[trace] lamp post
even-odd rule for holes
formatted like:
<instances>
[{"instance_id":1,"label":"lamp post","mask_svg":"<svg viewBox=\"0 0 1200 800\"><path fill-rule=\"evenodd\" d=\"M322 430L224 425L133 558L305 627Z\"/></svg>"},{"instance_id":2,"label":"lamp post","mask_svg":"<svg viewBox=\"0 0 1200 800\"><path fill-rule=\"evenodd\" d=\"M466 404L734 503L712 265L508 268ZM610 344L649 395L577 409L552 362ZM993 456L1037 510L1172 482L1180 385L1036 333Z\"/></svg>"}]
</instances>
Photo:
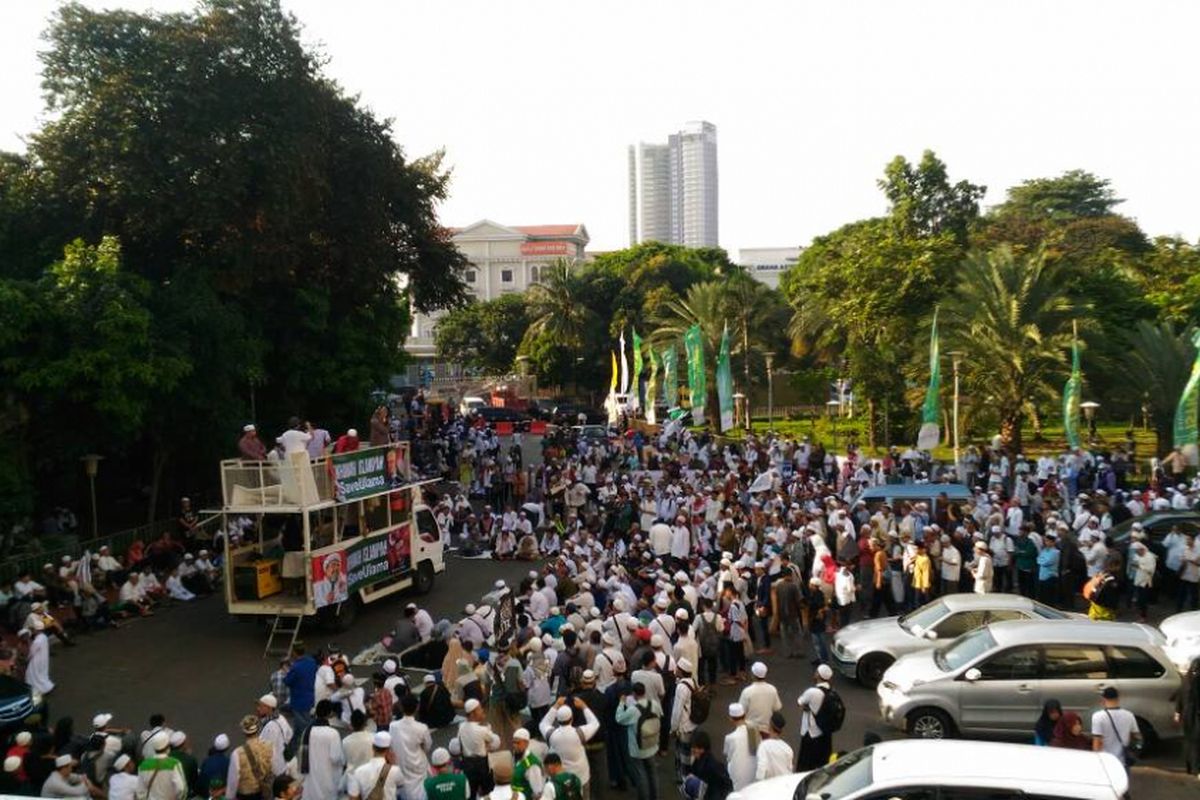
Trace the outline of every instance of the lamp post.
<instances>
[{"instance_id":1,"label":"lamp post","mask_svg":"<svg viewBox=\"0 0 1200 800\"><path fill-rule=\"evenodd\" d=\"M837 451L837 415L840 411L841 404L839 400L831 400L826 403L828 415L831 421L832 431L832 443L835 456Z\"/></svg>"},{"instance_id":2,"label":"lamp post","mask_svg":"<svg viewBox=\"0 0 1200 800\"><path fill-rule=\"evenodd\" d=\"M97 454L88 454L81 457L90 486L91 511L92 523L92 539L98 538L97 499L96 500L95 481L98 471L99 462L105 457Z\"/></svg>"},{"instance_id":3,"label":"lamp post","mask_svg":"<svg viewBox=\"0 0 1200 800\"><path fill-rule=\"evenodd\" d=\"M1095 444L1096 440L1096 433L1095 412L1100 406L1099 402L1091 401L1080 402L1080 407L1084 413L1085 418L1088 424L1089 431L1088 444Z\"/></svg>"},{"instance_id":4,"label":"lamp post","mask_svg":"<svg viewBox=\"0 0 1200 800\"><path fill-rule=\"evenodd\" d=\"M955 468L955 480L961 484L963 479L960 458L959 427L959 394L960 390L959 371L960 362L965 353L961 351L951 351L947 354L952 358L953 380L953 418L952 423L953 453Z\"/></svg>"},{"instance_id":5,"label":"lamp post","mask_svg":"<svg viewBox=\"0 0 1200 800\"><path fill-rule=\"evenodd\" d=\"M775 355L774 352L767 352L764 354L766 365L766 369L768 384L768 421L767 432L770 433L773 427L773 363Z\"/></svg>"}]
</instances>

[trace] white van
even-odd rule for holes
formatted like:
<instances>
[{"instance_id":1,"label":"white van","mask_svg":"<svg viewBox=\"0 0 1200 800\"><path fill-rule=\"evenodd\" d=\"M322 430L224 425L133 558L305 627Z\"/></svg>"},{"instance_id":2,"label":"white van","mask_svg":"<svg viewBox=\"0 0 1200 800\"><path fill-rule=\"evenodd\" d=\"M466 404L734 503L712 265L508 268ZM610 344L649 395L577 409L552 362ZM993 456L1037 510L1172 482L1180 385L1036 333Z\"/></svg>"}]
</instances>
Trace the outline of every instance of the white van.
<instances>
[{"instance_id":1,"label":"white van","mask_svg":"<svg viewBox=\"0 0 1200 800\"><path fill-rule=\"evenodd\" d=\"M760 781L728 796L732 800L946 800L1125 800L1130 785L1123 765L1112 754L1025 745L967 741L902 740L885 742L853 752L822 768L808 773L787 775Z\"/></svg>"}]
</instances>

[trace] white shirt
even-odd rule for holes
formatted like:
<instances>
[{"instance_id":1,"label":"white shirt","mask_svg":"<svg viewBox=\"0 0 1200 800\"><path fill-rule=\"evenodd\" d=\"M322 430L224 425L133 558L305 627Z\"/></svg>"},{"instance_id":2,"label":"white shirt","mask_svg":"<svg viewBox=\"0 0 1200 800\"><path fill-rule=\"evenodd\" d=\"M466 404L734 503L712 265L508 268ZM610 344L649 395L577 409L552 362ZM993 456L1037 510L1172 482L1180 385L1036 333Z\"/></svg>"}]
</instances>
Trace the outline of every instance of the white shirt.
<instances>
[{"instance_id":1,"label":"white shirt","mask_svg":"<svg viewBox=\"0 0 1200 800\"><path fill-rule=\"evenodd\" d=\"M489 750L497 749L500 745L500 738L490 730L490 726L467 720L459 724L458 735L464 757L479 757L486 756Z\"/></svg>"},{"instance_id":2,"label":"white shirt","mask_svg":"<svg viewBox=\"0 0 1200 800\"><path fill-rule=\"evenodd\" d=\"M313 726L308 733L308 753L309 773L303 776L303 795L306 800L337 800L342 781L345 759L341 737L337 730L327 725Z\"/></svg>"},{"instance_id":3,"label":"white shirt","mask_svg":"<svg viewBox=\"0 0 1200 800\"><path fill-rule=\"evenodd\" d=\"M782 710L782 704L777 691L773 685L763 680L755 680L740 693L739 702L745 710L746 724L760 730L768 728L770 724L770 719L773 712Z\"/></svg>"},{"instance_id":4,"label":"white shirt","mask_svg":"<svg viewBox=\"0 0 1200 800\"><path fill-rule=\"evenodd\" d=\"M597 734L600 727L599 720L586 705L583 709L586 723L582 726L564 725L555 726L554 719L557 708L552 707L540 722L539 728L550 749L561 757L564 770L575 774L584 785L590 781L590 769L584 744Z\"/></svg>"},{"instance_id":5,"label":"white shirt","mask_svg":"<svg viewBox=\"0 0 1200 800\"><path fill-rule=\"evenodd\" d=\"M660 556L668 554L672 548L673 532L671 526L663 522L659 522L651 526L649 533L649 540L655 555Z\"/></svg>"},{"instance_id":6,"label":"white shirt","mask_svg":"<svg viewBox=\"0 0 1200 800\"><path fill-rule=\"evenodd\" d=\"M956 582L960 579L961 561L961 554L958 549L951 544L943 546L941 554L941 576L943 580Z\"/></svg>"},{"instance_id":7,"label":"white shirt","mask_svg":"<svg viewBox=\"0 0 1200 800\"><path fill-rule=\"evenodd\" d=\"M263 741L271 744L274 754L279 760L284 761L283 753L293 734L291 726L283 717L276 715L264 722L258 737Z\"/></svg>"},{"instance_id":8,"label":"white shirt","mask_svg":"<svg viewBox=\"0 0 1200 800\"><path fill-rule=\"evenodd\" d=\"M738 725L736 729L726 736L724 742L724 756L734 791L739 791L754 782L757 770L756 758L750 751L748 737L748 731L745 725Z\"/></svg>"},{"instance_id":9,"label":"white shirt","mask_svg":"<svg viewBox=\"0 0 1200 800\"><path fill-rule=\"evenodd\" d=\"M1133 712L1120 708L1102 709L1093 713L1091 721L1091 730L1093 737L1102 737L1102 750L1115 756L1124 764L1124 751L1132 742L1133 734L1140 732Z\"/></svg>"},{"instance_id":10,"label":"white shirt","mask_svg":"<svg viewBox=\"0 0 1200 800\"><path fill-rule=\"evenodd\" d=\"M824 735L817 722L816 718L825 699L825 689L830 688L828 683L821 682L806 690L799 698L799 704L802 709L802 713L800 730L801 736L808 736L812 738L818 738Z\"/></svg>"},{"instance_id":11,"label":"white shirt","mask_svg":"<svg viewBox=\"0 0 1200 800\"><path fill-rule=\"evenodd\" d=\"M672 709L670 725L670 732L677 735L688 736L698 727L690 719L692 700L692 695L694 688L693 679L685 679L677 682Z\"/></svg>"},{"instance_id":12,"label":"white shirt","mask_svg":"<svg viewBox=\"0 0 1200 800\"><path fill-rule=\"evenodd\" d=\"M108 792L108 800L134 800L139 787L138 775L125 772L114 773L109 779Z\"/></svg>"},{"instance_id":13,"label":"white shirt","mask_svg":"<svg viewBox=\"0 0 1200 800\"><path fill-rule=\"evenodd\" d=\"M988 593L992 591L993 577L993 564L991 556L984 553L977 554L974 570L972 572L974 579L974 593Z\"/></svg>"},{"instance_id":14,"label":"white shirt","mask_svg":"<svg viewBox=\"0 0 1200 800\"><path fill-rule=\"evenodd\" d=\"M370 794L377 782L386 763L383 757L376 756L352 772L347 782L347 792L350 797L364 798ZM401 770L393 766L386 777L382 791L382 798L396 798L400 785Z\"/></svg>"},{"instance_id":15,"label":"white shirt","mask_svg":"<svg viewBox=\"0 0 1200 800\"><path fill-rule=\"evenodd\" d=\"M683 525L677 525L671 528L670 549L671 556L678 559L685 559L689 556L691 549L691 533L688 527Z\"/></svg>"},{"instance_id":16,"label":"white shirt","mask_svg":"<svg viewBox=\"0 0 1200 800\"><path fill-rule=\"evenodd\" d=\"M773 738L762 741L759 745L756 752L756 767L755 780L761 780L791 774L795 763L794 751L784 739Z\"/></svg>"},{"instance_id":17,"label":"white shirt","mask_svg":"<svg viewBox=\"0 0 1200 800\"><path fill-rule=\"evenodd\" d=\"M318 669L315 676L314 685L314 690L315 702L325 699L329 699L333 692L336 685L336 676L332 667L327 664L322 664Z\"/></svg>"},{"instance_id":18,"label":"white shirt","mask_svg":"<svg viewBox=\"0 0 1200 800\"><path fill-rule=\"evenodd\" d=\"M312 437L309 433L295 429L291 429L284 432L279 438L284 448L284 452L289 455L293 453L301 452L308 453L307 446Z\"/></svg>"},{"instance_id":19,"label":"white shirt","mask_svg":"<svg viewBox=\"0 0 1200 800\"><path fill-rule=\"evenodd\" d=\"M406 800L424 800L425 796L423 781L430 773L428 755L432 748L432 740L428 726L408 716L393 722L389 726L395 765L402 771L401 780Z\"/></svg>"}]
</instances>

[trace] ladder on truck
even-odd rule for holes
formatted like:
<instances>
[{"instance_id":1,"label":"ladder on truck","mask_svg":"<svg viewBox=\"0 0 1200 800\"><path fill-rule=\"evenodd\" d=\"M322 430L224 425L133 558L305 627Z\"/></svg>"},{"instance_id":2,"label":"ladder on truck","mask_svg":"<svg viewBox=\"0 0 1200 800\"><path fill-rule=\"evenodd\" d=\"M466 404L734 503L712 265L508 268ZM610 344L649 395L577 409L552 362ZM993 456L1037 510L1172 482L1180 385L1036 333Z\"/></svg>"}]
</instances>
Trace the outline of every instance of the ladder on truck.
<instances>
[{"instance_id":1,"label":"ladder on truck","mask_svg":"<svg viewBox=\"0 0 1200 800\"><path fill-rule=\"evenodd\" d=\"M298 638L304 618L303 611L280 611L276 615L272 623L266 647L264 653L264 658L279 657L290 654ZM286 644L281 647L275 643L277 639L281 641L286 638Z\"/></svg>"}]
</instances>

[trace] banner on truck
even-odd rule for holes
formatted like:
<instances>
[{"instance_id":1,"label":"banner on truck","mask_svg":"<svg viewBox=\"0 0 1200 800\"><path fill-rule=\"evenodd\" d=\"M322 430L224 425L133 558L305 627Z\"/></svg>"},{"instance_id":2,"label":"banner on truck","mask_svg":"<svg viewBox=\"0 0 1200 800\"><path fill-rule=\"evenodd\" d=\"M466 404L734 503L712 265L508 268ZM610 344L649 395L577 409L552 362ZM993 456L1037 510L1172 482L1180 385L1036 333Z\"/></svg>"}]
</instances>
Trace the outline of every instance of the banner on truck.
<instances>
[{"instance_id":1,"label":"banner on truck","mask_svg":"<svg viewBox=\"0 0 1200 800\"><path fill-rule=\"evenodd\" d=\"M411 571L411 523L404 523L386 534L344 542L341 548L334 551L312 556L311 572L315 607L319 608L347 601L353 593L379 582L398 577Z\"/></svg>"}]
</instances>

